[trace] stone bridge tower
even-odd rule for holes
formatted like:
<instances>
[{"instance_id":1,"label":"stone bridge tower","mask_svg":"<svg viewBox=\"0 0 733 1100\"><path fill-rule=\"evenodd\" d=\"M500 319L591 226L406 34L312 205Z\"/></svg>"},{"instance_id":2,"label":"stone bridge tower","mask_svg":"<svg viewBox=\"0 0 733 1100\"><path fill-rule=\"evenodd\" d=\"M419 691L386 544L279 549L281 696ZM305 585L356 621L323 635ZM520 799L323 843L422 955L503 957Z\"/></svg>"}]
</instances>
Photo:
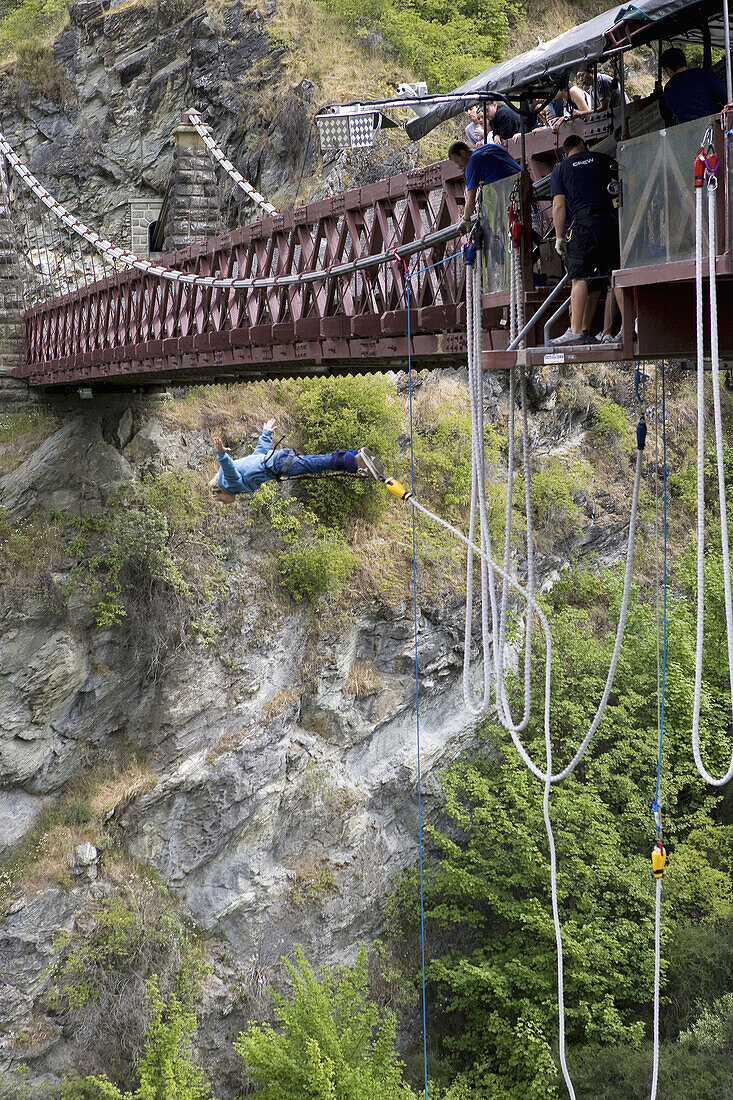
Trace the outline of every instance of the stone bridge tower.
<instances>
[{"instance_id":1,"label":"stone bridge tower","mask_svg":"<svg viewBox=\"0 0 733 1100\"><path fill-rule=\"evenodd\" d=\"M196 129L189 122L185 112L181 124L173 131L174 151L171 177L161 216L164 223L163 252L182 248L189 244L222 233L223 227L216 166Z\"/></svg>"},{"instance_id":2,"label":"stone bridge tower","mask_svg":"<svg viewBox=\"0 0 733 1100\"><path fill-rule=\"evenodd\" d=\"M9 201L9 191L4 160L0 158L0 409L19 402L26 403L29 399L29 390L25 383L10 376L12 372L22 359L24 340L23 307L20 264Z\"/></svg>"}]
</instances>

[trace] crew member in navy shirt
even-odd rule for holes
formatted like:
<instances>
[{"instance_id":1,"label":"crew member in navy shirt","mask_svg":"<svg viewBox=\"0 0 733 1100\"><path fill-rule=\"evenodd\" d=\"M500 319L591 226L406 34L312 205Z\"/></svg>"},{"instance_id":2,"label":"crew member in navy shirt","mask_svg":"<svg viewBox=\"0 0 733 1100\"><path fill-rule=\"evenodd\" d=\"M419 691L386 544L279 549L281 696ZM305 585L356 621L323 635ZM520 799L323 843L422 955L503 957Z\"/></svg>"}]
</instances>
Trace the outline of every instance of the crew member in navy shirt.
<instances>
[{"instance_id":1,"label":"crew member in navy shirt","mask_svg":"<svg viewBox=\"0 0 733 1100\"><path fill-rule=\"evenodd\" d=\"M571 134L562 145L566 156L554 169L550 179L557 252L566 259L567 270L572 282L570 327L564 335L552 341L553 345L587 344L594 341L590 329L597 301L596 291L608 290L602 342L610 343L614 309L614 297L610 290L610 275L620 262L617 212L614 203L614 197L617 192L617 164L610 156L589 149L583 139Z\"/></svg>"},{"instance_id":2,"label":"crew member in navy shirt","mask_svg":"<svg viewBox=\"0 0 733 1100\"><path fill-rule=\"evenodd\" d=\"M664 87L663 94L668 107L678 124L712 115L720 111L726 102L726 90L723 83L713 70L707 67L688 69L684 52L678 48L671 48L664 51L661 56L661 65L669 79Z\"/></svg>"},{"instance_id":3,"label":"crew member in navy shirt","mask_svg":"<svg viewBox=\"0 0 733 1100\"><path fill-rule=\"evenodd\" d=\"M452 144L448 151L448 158L465 173L466 189L466 200L464 212L463 227L467 232L470 227L470 220L475 209L478 186L487 183L492 183L520 172L522 167L501 145L492 143L484 145L472 152L465 142L458 141Z\"/></svg>"}]
</instances>

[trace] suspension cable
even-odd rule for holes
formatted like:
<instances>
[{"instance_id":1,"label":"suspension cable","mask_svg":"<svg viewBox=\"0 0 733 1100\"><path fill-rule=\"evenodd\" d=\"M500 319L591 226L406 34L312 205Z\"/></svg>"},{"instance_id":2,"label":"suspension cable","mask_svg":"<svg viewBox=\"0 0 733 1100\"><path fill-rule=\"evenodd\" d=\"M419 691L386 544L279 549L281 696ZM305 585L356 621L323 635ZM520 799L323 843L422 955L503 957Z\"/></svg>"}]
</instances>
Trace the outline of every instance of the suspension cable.
<instances>
[{"instance_id":1,"label":"suspension cable","mask_svg":"<svg viewBox=\"0 0 733 1100\"><path fill-rule=\"evenodd\" d=\"M46 206L50 212L72 231L113 262L137 270L141 273L182 284L227 289L252 289L294 286L353 274L394 261L396 254L399 259L405 259L419 252L454 239L462 233L460 223L445 227L418 240L348 262L335 265L323 270L262 278L225 278L192 274L144 260L128 250L113 244L80 221L52 196L31 172L0 133L0 152L28 190Z\"/></svg>"},{"instance_id":2,"label":"suspension cable","mask_svg":"<svg viewBox=\"0 0 733 1100\"><path fill-rule=\"evenodd\" d=\"M218 162L237 187L244 192L246 196L269 215L277 215L279 210L270 203L245 179L228 158L212 136L210 127L204 123L202 115L196 109L191 109L185 113L191 125L197 132L214 159Z\"/></svg>"}]
</instances>

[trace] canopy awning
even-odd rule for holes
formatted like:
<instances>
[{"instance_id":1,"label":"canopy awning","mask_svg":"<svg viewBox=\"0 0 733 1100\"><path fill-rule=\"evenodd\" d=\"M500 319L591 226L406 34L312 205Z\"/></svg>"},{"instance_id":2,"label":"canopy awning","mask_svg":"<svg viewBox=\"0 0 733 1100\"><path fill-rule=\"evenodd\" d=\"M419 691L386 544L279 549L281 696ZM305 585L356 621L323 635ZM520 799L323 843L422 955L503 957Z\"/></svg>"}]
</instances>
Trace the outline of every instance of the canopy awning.
<instances>
[{"instance_id":1,"label":"canopy awning","mask_svg":"<svg viewBox=\"0 0 733 1100\"><path fill-rule=\"evenodd\" d=\"M639 0L621 7L615 7L537 47L519 56L500 63L461 85L455 92L496 93L517 99L524 95L540 94L560 84L569 73L586 64L593 64L617 52L659 37L671 40L680 37L700 41L702 23L709 25L713 44L723 46L722 0ZM439 104L428 113L409 122L405 128L412 139L421 138L442 122L460 113L466 104L447 101Z\"/></svg>"}]
</instances>

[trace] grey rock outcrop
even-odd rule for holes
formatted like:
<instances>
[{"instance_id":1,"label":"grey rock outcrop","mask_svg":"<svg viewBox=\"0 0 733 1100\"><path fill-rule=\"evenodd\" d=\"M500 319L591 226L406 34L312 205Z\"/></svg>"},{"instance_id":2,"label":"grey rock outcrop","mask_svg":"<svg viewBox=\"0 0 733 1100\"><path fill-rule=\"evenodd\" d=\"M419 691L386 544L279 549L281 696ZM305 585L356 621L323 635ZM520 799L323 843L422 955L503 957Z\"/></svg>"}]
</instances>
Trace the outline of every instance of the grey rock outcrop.
<instances>
[{"instance_id":1,"label":"grey rock outcrop","mask_svg":"<svg viewBox=\"0 0 733 1100\"><path fill-rule=\"evenodd\" d=\"M335 648L326 639L327 655L311 690L289 692L266 674L266 662L278 669L284 685L302 680L302 671L276 649L248 658L263 665L259 675L246 678L259 688L235 708L240 730L221 748L192 754L124 814L122 820L132 854L151 863L183 898L195 919L205 927L224 931L241 959L257 956L271 967L299 941L318 962L350 956L360 940L371 938L380 926L382 905L394 876L413 862L417 846L416 757L412 640L407 614L404 623L365 616ZM473 741L475 720L463 707L457 678L459 630L451 608L438 623L421 623L421 664L425 672L421 705L421 746L428 814L431 804L431 774ZM376 685L360 699L348 688L355 661L368 662ZM305 651L305 638L296 644L297 621L281 625L273 639L288 639L290 652ZM264 723L262 715L282 707L282 712Z\"/></svg>"},{"instance_id":2,"label":"grey rock outcrop","mask_svg":"<svg viewBox=\"0 0 733 1100\"><path fill-rule=\"evenodd\" d=\"M8 909L0 930L0 964L4 978L0 985L0 1070L6 1070L17 1063L15 1059L18 1034L50 981L50 970L59 955L61 938L73 930L76 915L85 902L82 893L69 893L59 887L50 887L29 898L20 897ZM56 1029L51 1045L59 1038L60 1032Z\"/></svg>"},{"instance_id":3,"label":"grey rock outcrop","mask_svg":"<svg viewBox=\"0 0 733 1100\"><path fill-rule=\"evenodd\" d=\"M49 437L33 455L16 470L0 479L0 503L16 519L26 519L38 506L54 512L81 513L100 505L109 493L134 481L134 472L127 460L103 438L100 419L79 417L71 419Z\"/></svg>"}]
</instances>

